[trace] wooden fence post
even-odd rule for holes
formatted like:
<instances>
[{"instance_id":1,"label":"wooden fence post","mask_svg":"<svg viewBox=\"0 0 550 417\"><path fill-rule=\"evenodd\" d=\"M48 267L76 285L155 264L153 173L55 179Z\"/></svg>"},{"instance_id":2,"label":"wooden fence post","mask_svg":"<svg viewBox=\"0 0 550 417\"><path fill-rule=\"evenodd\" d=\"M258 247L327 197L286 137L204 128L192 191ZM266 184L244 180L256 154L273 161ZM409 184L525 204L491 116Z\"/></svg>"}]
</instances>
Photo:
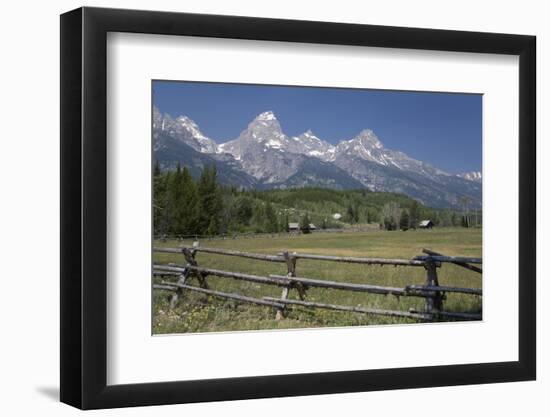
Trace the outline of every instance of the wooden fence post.
<instances>
[{"instance_id":1,"label":"wooden fence post","mask_svg":"<svg viewBox=\"0 0 550 417\"><path fill-rule=\"evenodd\" d=\"M427 272L426 277L426 286L439 286L438 278L437 273L437 266L435 261L430 258L426 259L425 268ZM436 313L442 310L442 296L441 292L437 291L430 297L426 297L426 311L431 314Z\"/></svg>"},{"instance_id":2,"label":"wooden fence post","mask_svg":"<svg viewBox=\"0 0 550 417\"><path fill-rule=\"evenodd\" d=\"M178 301L180 296L182 296L183 292L183 288L178 288L171 297L169 307L170 305L170 309L172 309L176 307ZM189 269L186 269L179 277L178 281L178 285L185 285L188 279L190 273Z\"/></svg>"},{"instance_id":3,"label":"wooden fence post","mask_svg":"<svg viewBox=\"0 0 550 417\"><path fill-rule=\"evenodd\" d=\"M283 254L287 267L287 276L292 277L296 276L295 269L296 271L296 257L288 253L288 251L284 251ZM292 284L290 284L282 288L281 300L286 300L288 297L290 289ZM284 307L277 310L276 316L276 320L280 320L284 318L285 314L285 309ZM297 290L300 292L300 298L302 298L303 288Z\"/></svg>"},{"instance_id":4,"label":"wooden fence post","mask_svg":"<svg viewBox=\"0 0 550 417\"><path fill-rule=\"evenodd\" d=\"M283 255L287 264L287 276L292 277L296 277L296 263L298 258L294 254L290 254L286 251ZM295 288L297 289L299 296L302 301L305 300L306 294L306 287L301 283L295 283Z\"/></svg>"},{"instance_id":5,"label":"wooden fence post","mask_svg":"<svg viewBox=\"0 0 550 417\"><path fill-rule=\"evenodd\" d=\"M191 251L187 248L183 248L182 252L188 265L198 266L195 258L196 251ZM179 299L183 294L183 288L179 287L176 291L172 296L170 300L170 307L172 310L176 306ZM180 275L177 283L180 285L185 285L189 278L191 272L188 268ZM200 284L204 289L203 284L204 278L200 276L199 281Z\"/></svg>"},{"instance_id":6,"label":"wooden fence post","mask_svg":"<svg viewBox=\"0 0 550 417\"><path fill-rule=\"evenodd\" d=\"M187 263L192 266L198 266L198 264L195 258L196 252L196 250L191 250L188 248L183 248L182 251L185 257ZM208 284L206 280L206 275L205 275L201 273L195 273L196 276L199 282L199 284L201 288L208 289Z\"/></svg>"}]
</instances>

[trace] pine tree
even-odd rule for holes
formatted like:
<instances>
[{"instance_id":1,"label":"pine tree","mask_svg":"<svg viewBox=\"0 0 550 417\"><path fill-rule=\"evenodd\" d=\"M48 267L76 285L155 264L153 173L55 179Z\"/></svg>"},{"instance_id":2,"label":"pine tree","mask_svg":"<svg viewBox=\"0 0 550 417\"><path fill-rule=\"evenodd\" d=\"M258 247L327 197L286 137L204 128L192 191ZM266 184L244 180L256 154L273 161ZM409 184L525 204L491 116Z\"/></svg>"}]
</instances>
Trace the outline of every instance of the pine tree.
<instances>
[{"instance_id":1,"label":"pine tree","mask_svg":"<svg viewBox=\"0 0 550 417\"><path fill-rule=\"evenodd\" d=\"M260 203L256 203L253 207L253 214L251 222L251 224L254 228L255 232L260 233L264 231L264 224L265 212L263 203L259 202Z\"/></svg>"},{"instance_id":2,"label":"pine tree","mask_svg":"<svg viewBox=\"0 0 550 417\"><path fill-rule=\"evenodd\" d=\"M179 232L176 222L177 214L177 200L179 179L181 172L179 165L177 170L173 172L169 172L166 178L166 191L164 195L162 220L164 233L171 235L180 233Z\"/></svg>"},{"instance_id":3,"label":"pine tree","mask_svg":"<svg viewBox=\"0 0 550 417\"><path fill-rule=\"evenodd\" d=\"M350 203L347 208L347 216L348 222L352 224L355 223L355 219L356 217L353 206Z\"/></svg>"},{"instance_id":4,"label":"pine tree","mask_svg":"<svg viewBox=\"0 0 550 417\"><path fill-rule=\"evenodd\" d=\"M247 196L238 198L235 204L235 219L237 223L242 224L248 226L253 216L253 200Z\"/></svg>"},{"instance_id":5,"label":"pine tree","mask_svg":"<svg viewBox=\"0 0 550 417\"><path fill-rule=\"evenodd\" d=\"M277 232L278 228L278 226L277 217L272 205L268 202L266 205L264 213L265 217L265 231L268 233L272 233Z\"/></svg>"},{"instance_id":6,"label":"pine tree","mask_svg":"<svg viewBox=\"0 0 550 417\"><path fill-rule=\"evenodd\" d=\"M410 228L415 229L416 229L420 219L419 218L419 205L417 201L413 200L409 208L409 220Z\"/></svg>"},{"instance_id":7,"label":"pine tree","mask_svg":"<svg viewBox=\"0 0 550 417\"><path fill-rule=\"evenodd\" d=\"M400 223L399 225L400 229L405 231L409 229L409 224L410 218L409 213L407 210L403 210L402 215L401 213Z\"/></svg>"},{"instance_id":8,"label":"pine tree","mask_svg":"<svg viewBox=\"0 0 550 417\"><path fill-rule=\"evenodd\" d=\"M171 184L170 192L172 219L171 223L172 225L172 233L179 235L182 235L186 233L185 222L188 214L186 205L187 197L187 183L190 178L188 171L184 166L183 171L178 163L178 165L175 173L173 176Z\"/></svg>"},{"instance_id":9,"label":"pine tree","mask_svg":"<svg viewBox=\"0 0 550 417\"><path fill-rule=\"evenodd\" d=\"M303 234L308 234L310 233L310 224L311 222L307 212L306 212L302 218L300 224L300 228Z\"/></svg>"},{"instance_id":10,"label":"pine tree","mask_svg":"<svg viewBox=\"0 0 550 417\"><path fill-rule=\"evenodd\" d=\"M217 234L220 230L220 218L223 206L222 196L221 191L217 183L217 172L215 166L211 166L204 169L199 180L198 189L198 216L197 229L200 234L208 232L211 234Z\"/></svg>"},{"instance_id":11,"label":"pine tree","mask_svg":"<svg viewBox=\"0 0 550 417\"><path fill-rule=\"evenodd\" d=\"M154 231L155 235L163 235L167 233L167 225L165 217L166 201L165 202L167 179L168 175L160 175L154 177L153 182L153 215Z\"/></svg>"},{"instance_id":12,"label":"pine tree","mask_svg":"<svg viewBox=\"0 0 550 417\"><path fill-rule=\"evenodd\" d=\"M213 216L210 220L210 222L208 227L206 230L205 234L210 235L214 235L218 234L219 229L219 225L215 218Z\"/></svg>"},{"instance_id":13,"label":"pine tree","mask_svg":"<svg viewBox=\"0 0 550 417\"><path fill-rule=\"evenodd\" d=\"M180 186L180 192L178 200L178 223L182 234L197 234L196 229L198 213L198 198L196 185L188 169L185 167L181 174L179 188Z\"/></svg>"},{"instance_id":14,"label":"pine tree","mask_svg":"<svg viewBox=\"0 0 550 417\"><path fill-rule=\"evenodd\" d=\"M160 176L161 175L161 171L159 162L160 161L156 160L155 161L153 172L153 176L156 177Z\"/></svg>"}]
</instances>

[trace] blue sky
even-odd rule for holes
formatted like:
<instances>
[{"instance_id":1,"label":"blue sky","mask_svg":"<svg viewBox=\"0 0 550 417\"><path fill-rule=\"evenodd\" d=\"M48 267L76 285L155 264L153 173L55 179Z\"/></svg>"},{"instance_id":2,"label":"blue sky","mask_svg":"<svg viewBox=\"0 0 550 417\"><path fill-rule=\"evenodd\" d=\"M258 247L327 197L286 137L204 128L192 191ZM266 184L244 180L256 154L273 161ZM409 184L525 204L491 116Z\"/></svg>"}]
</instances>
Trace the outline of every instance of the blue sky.
<instances>
[{"instance_id":1,"label":"blue sky","mask_svg":"<svg viewBox=\"0 0 550 417\"><path fill-rule=\"evenodd\" d=\"M196 121L203 133L220 143L236 138L252 119L262 112L272 110L276 115L286 135L298 135L309 129L322 139L334 144L344 139L350 139L366 128L372 129L387 148L400 150L411 156L453 173L482 169L482 95L357 89L275 86L217 83L153 81L153 101L160 111L174 116L185 115Z\"/></svg>"}]
</instances>

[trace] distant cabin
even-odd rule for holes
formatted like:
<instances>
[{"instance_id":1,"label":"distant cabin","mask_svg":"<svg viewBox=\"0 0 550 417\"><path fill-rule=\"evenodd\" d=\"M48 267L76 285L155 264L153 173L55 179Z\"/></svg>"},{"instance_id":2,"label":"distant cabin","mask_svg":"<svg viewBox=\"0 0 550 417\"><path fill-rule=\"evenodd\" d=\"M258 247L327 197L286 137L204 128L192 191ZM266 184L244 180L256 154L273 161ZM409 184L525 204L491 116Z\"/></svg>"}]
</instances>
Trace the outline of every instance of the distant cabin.
<instances>
[{"instance_id":1,"label":"distant cabin","mask_svg":"<svg viewBox=\"0 0 550 417\"><path fill-rule=\"evenodd\" d=\"M431 229L435 226L434 225L433 221L429 220L422 220L419 224L419 228L426 229Z\"/></svg>"},{"instance_id":2,"label":"distant cabin","mask_svg":"<svg viewBox=\"0 0 550 417\"><path fill-rule=\"evenodd\" d=\"M289 232L299 232L300 228L299 223L288 223L288 228Z\"/></svg>"},{"instance_id":3,"label":"distant cabin","mask_svg":"<svg viewBox=\"0 0 550 417\"><path fill-rule=\"evenodd\" d=\"M301 228L299 223L295 223L289 222L288 224L288 228L289 232L293 232L297 233L301 231ZM309 230L312 231L316 230L318 228L312 223L310 223L309 226Z\"/></svg>"}]
</instances>

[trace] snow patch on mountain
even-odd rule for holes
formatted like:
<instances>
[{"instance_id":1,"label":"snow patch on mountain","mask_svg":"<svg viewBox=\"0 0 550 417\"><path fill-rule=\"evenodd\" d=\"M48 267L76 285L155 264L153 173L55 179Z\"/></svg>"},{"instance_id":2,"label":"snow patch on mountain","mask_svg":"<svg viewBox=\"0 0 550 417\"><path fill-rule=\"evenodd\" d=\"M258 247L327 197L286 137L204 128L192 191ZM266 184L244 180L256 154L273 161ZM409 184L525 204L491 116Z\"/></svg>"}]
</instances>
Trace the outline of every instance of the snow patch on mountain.
<instances>
[{"instance_id":1,"label":"snow patch on mountain","mask_svg":"<svg viewBox=\"0 0 550 417\"><path fill-rule=\"evenodd\" d=\"M294 153L302 154L316 157L325 161L328 161L331 149L333 152L334 146L318 137L310 129L298 136L293 137L293 142L289 150Z\"/></svg>"},{"instance_id":2,"label":"snow patch on mountain","mask_svg":"<svg viewBox=\"0 0 550 417\"><path fill-rule=\"evenodd\" d=\"M470 171L472 172L467 172L459 174L457 174L458 177L471 181L481 183L482 181L482 173L479 171Z\"/></svg>"},{"instance_id":3,"label":"snow patch on mountain","mask_svg":"<svg viewBox=\"0 0 550 417\"><path fill-rule=\"evenodd\" d=\"M256 120L261 121L265 121L276 120L276 118L273 112L271 111L266 111L257 116Z\"/></svg>"}]
</instances>

